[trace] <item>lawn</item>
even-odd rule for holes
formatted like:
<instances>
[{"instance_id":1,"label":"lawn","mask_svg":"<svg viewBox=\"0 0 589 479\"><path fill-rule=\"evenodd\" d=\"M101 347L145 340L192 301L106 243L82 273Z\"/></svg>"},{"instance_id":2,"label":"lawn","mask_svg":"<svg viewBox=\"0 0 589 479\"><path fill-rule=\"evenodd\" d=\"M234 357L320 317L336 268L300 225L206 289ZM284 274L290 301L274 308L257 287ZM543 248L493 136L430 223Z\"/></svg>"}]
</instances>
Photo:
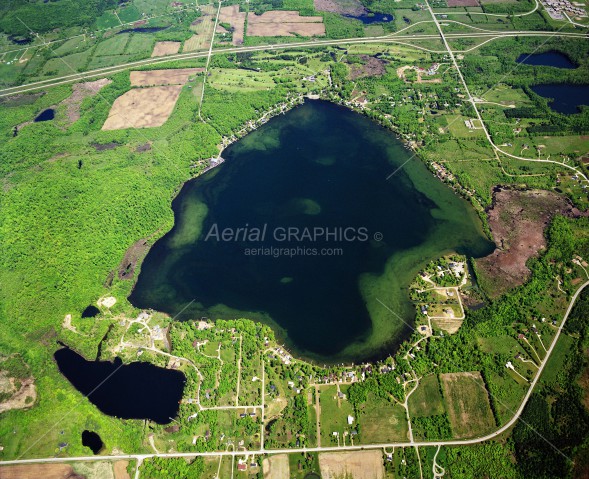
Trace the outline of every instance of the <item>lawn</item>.
<instances>
[{"instance_id":1,"label":"lawn","mask_svg":"<svg viewBox=\"0 0 589 479\"><path fill-rule=\"evenodd\" d=\"M325 386L320 388L321 426L321 444L325 446L338 443L337 437L333 436L333 432L338 432L340 436L340 444L343 439L343 432L350 429L347 420L348 415L355 416L352 406L347 399L337 399L337 386ZM352 426L355 427L355 420Z\"/></svg>"},{"instance_id":2,"label":"lawn","mask_svg":"<svg viewBox=\"0 0 589 479\"><path fill-rule=\"evenodd\" d=\"M464 121L469 121L472 119L459 115L447 115L448 129L453 136L457 138L466 138L481 137L485 135L483 131L478 124L473 126L478 127L476 128L467 127Z\"/></svg>"},{"instance_id":3,"label":"lawn","mask_svg":"<svg viewBox=\"0 0 589 479\"><path fill-rule=\"evenodd\" d=\"M271 78L269 73L263 72L248 71L239 69L214 69L211 73L208 83L216 89L237 92L263 90L274 88L275 84Z\"/></svg>"},{"instance_id":4,"label":"lawn","mask_svg":"<svg viewBox=\"0 0 589 479\"><path fill-rule=\"evenodd\" d=\"M426 416L439 415L444 413L444 406L437 375L433 374L425 377L420 380L418 388L415 391L410 397L408 402L409 410L411 417L415 416L422 417Z\"/></svg>"},{"instance_id":5,"label":"lawn","mask_svg":"<svg viewBox=\"0 0 589 479\"><path fill-rule=\"evenodd\" d=\"M440 375L443 393L453 433L456 438L461 438L478 436L490 431L496 426L490 406L488 393L483 380L479 372L464 372L462 373L452 373Z\"/></svg>"},{"instance_id":6,"label":"lawn","mask_svg":"<svg viewBox=\"0 0 589 479\"><path fill-rule=\"evenodd\" d=\"M370 393L366 402L362 405L358 421L361 427L361 441L364 443L382 443L407 440L408 428L405 409L397 403L388 401L377 397Z\"/></svg>"}]
</instances>

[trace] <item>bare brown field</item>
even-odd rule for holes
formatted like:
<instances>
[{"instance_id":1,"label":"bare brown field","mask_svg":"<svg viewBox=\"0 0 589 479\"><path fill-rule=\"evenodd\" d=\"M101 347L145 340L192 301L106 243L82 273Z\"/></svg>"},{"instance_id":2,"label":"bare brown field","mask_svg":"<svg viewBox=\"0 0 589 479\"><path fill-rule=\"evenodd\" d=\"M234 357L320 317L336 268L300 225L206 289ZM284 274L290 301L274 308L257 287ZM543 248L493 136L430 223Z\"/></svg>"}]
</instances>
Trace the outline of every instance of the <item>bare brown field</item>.
<instances>
[{"instance_id":1,"label":"bare brown field","mask_svg":"<svg viewBox=\"0 0 589 479\"><path fill-rule=\"evenodd\" d=\"M448 7L468 7L466 6L476 7L480 6L480 3L476 0L447 0L447 3Z\"/></svg>"},{"instance_id":2,"label":"bare brown field","mask_svg":"<svg viewBox=\"0 0 589 479\"><path fill-rule=\"evenodd\" d=\"M186 68L184 69L171 69L163 70L141 71L134 71L130 72L130 78L131 86L135 87L140 86L152 86L175 85L181 85L185 84L190 76L203 72L205 68Z\"/></svg>"},{"instance_id":3,"label":"bare brown field","mask_svg":"<svg viewBox=\"0 0 589 479\"><path fill-rule=\"evenodd\" d=\"M0 466L0 478L4 479L83 479L83 476L76 475L71 466L64 464L29 464L25 465L18 465Z\"/></svg>"},{"instance_id":4,"label":"bare brown field","mask_svg":"<svg viewBox=\"0 0 589 479\"><path fill-rule=\"evenodd\" d=\"M495 421L490 406L488 393L480 373L476 372L468 372L441 374L440 379L447 410L454 438L462 438L478 436L490 431L495 427Z\"/></svg>"},{"instance_id":5,"label":"bare brown field","mask_svg":"<svg viewBox=\"0 0 589 479\"><path fill-rule=\"evenodd\" d=\"M178 53L182 42L166 41L162 41L160 42L156 42L151 57L156 57L170 55Z\"/></svg>"},{"instance_id":6,"label":"bare brown field","mask_svg":"<svg viewBox=\"0 0 589 479\"><path fill-rule=\"evenodd\" d=\"M281 454L277 455L273 455L268 458L264 459L262 465L263 471L263 475L264 479L281 479L290 477L289 459L287 454Z\"/></svg>"},{"instance_id":7,"label":"bare brown field","mask_svg":"<svg viewBox=\"0 0 589 479\"><path fill-rule=\"evenodd\" d=\"M314 0L314 8L318 11L338 13L343 15L347 14L357 16L368 13L359 0Z\"/></svg>"},{"instance_id":8,"label":"bare brown field","mask_svg":"<svg viewBox=\"0 0 589 479\"><path fill-rule=\"evenodd\" d=\"M127 471L128 461L124 460L119 460L114 463L114 473L115 479L130 479L130 477Z\"/></svg>"},{"instance_id":9,"label":"bare brown field","mask_svg":"<svg viewBox=\"0 0 589 479\"><path fill-rule=\"evenodd\" d=\"M163 125L172 112L180 94L182 86L178 85L172 86L161 86L137 89L130 90L115 100L111 109L109 115L101 130L112 130L128 128L134 128L155 127Z\"/></svg>"},{"instance_id":10,"label":"bare brown field","mask_svg":"<svg viewBox=\"0 0 589 479\"><path fill-rule=\"evenodd\" d=\"M337 479L345 477L351 477L355 479L380 479L384 478L384 470L382 452L378 451L360 451L337 453L323 453L319 454L319 461L322 479Z\"/></svg>"},{"instance_id":11,"label":"bare brown field","mask_svg":"<svg viewBox=\"0 0 589 479\"><path fill-rule=\"evenodd\" d=\"M236 46L243 44L245 27L246 12L239 12L239 5L234 5L225 7L220 8L219 23L229 23L233 29L232 44Z\"/></svg>"},{"instance_id":12,"label":"bare brown field","mask_svg":"<svg viewBox=\"0 0 589 479\"><path fill-rule=\"evenodd\" d=\"M303 36L320 36L325 35L325 28L322 17L316 16L300 16L297 11L266 11L262 15L250 14L248 17L248 35L253 36L293 36L296 34Z\"/></svg>"}]
</instances>

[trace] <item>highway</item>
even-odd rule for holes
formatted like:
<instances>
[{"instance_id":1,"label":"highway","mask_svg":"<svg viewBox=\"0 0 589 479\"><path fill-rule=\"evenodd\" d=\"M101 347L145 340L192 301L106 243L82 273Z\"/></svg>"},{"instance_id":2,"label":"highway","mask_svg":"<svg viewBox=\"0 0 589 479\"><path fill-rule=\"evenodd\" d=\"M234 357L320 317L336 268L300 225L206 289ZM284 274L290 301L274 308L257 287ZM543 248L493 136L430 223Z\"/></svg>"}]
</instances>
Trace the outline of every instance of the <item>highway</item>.
<instances>
[{"instance_id":1,"label":"highway","mask_svg":"<svg viewBox=\"0 0 589 479\"><path fill-rule=\"evenodd\" d=\"M161 64L174 61L204 58L210 58L210 55L219 54L273 50L284 50L288 49L373 43L395 43L431 51L418 45L413 45L406 43L412 41L439 39L439 34L402 34L398 32L391 35L333 40L320 40L269 45L212 48L208 51L176 54L167 56L163 58L159 57L130 62L110 67L105 67L84 72L70 74L17 86L0 89L0 97L33 91L54 86L102 77L130 69L144 66ZM444 38L453 39L461 39L478 38L492 40L508 37L562 37L587 38L585 34L572 32L561 32L527 31L503 31L499 32L485 31L479 31L468 33L458 33L446 34ZM444 49L436 53L445 53Z\"/></svg>"}]
</instances>

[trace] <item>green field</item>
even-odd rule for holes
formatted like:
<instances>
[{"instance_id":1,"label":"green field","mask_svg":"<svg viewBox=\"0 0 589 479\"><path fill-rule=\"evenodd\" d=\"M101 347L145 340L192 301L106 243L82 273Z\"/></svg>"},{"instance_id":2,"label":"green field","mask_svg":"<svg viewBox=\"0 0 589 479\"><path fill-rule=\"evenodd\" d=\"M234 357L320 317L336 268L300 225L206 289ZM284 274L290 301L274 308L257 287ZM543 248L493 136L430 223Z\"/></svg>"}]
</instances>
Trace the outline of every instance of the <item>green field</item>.
<instances>
[{"instance_id":1,"label":"green field","mask_svg":"<svg viewBox=\"0 0 589 479\"><path fill-rule=\"evenodd\" d=\"M496 426L489 403L488 393L484 383L479 373L466 373L445 374L440 376L444 398L454 437L460 438L478 436L490 431Z\"/></svg>"},{"instance_id":2,"label":"green field","mask_svg":"<svg viewBox=\"0 0 589 479\"><path fill-rule=\"evenodd\" d=\"M408 403L410 416L429 416L442 414L445 410L441 395L439 382L436 374L424 377L420 380L417 388L410 397Z\"/></svg>"},{"instance_id":3,"label":"green field","mask_svg":"<svg viewBox=\"0 0 589 479\"><path fill-rule=\"evenodd\" d=\"M130 34L127 33L123 34L118 34L111 37L99 43L95 50L95 56L106 56L119 55L124 53L125 49L130 37Z\"/></svg>"},{"instance_id":4,"label":"green field","mask_svg":"<svg viewBox=\"0 0 589 479\"><path fill-rule=\"evenodd\" d=\"M354 423L350 426L347 421L348 416L355 416L352 406L347 399L337 399L337 386L324 386L320 388L320 399L321 415L320 419L321 425L321 445L338 444L338 439L332 433L338 431L339 435L340 444L343 444L343 433L354 428L357 421L354 418ZM340 386L341 391L345 394L344 387Z\"/></svg>"},{"instance_id":5,"label":"green field","mask_svg":"<svg viewBox=\"0 0 589 479\"><path fill-rule=\"evenodd\" d=\"M361 439L362 443L381 443L407 440L408 429L405 409L400 405L394 402L385 400L377 397L372 393L368 395L368 399L365 404L360 407L358 421L361 427Z\"/></svg>"}]
</instances>

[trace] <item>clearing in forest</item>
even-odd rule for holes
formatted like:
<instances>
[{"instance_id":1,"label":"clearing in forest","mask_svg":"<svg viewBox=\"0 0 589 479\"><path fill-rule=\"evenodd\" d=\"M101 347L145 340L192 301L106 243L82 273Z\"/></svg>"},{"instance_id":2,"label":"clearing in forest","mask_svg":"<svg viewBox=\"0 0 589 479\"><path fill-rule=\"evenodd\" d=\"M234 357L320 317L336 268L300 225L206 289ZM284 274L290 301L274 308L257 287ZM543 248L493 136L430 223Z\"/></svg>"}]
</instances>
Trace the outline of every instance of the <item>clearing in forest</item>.
<instances>
[{"instance_id":1,"label":"clearing in forest","mask_svg":"<svg viewBox=\"0 0 589 479\"><path fill-rule=\"evenodd\" d=\"M299 12L295 11L266 11L262 15L250 14L248 17L248 36L290 36L299 35L307 37L325 35L325 27L322 16L300 16Z\"/></svg>"},{"instance_id":2,"label":"clearing in forest","mask_svg":"<svg viewBox=\"0 0 589 479\"><path fill-rule=\"evenodd\" d=\"M161 86L137 89L130 90L115 100L111 109L109 115L101 130L112 130L129 128L157 127L164 124L171 114L180 94L182 88L181 84L171 86Z\"/></svg>"},{"instance_id":3,"label":"clearing in forest","mask_svg":"<svg viewBox=\"0 0 589 479\"><path fill-rule=\"evenodd\" d=\"M480 373L476 372L468 372L441 374L440 379L453 434L454 438L462 438L478 436L490 431L496 426L490 406L488 393Z\"/></svg>"}]
</instances>

